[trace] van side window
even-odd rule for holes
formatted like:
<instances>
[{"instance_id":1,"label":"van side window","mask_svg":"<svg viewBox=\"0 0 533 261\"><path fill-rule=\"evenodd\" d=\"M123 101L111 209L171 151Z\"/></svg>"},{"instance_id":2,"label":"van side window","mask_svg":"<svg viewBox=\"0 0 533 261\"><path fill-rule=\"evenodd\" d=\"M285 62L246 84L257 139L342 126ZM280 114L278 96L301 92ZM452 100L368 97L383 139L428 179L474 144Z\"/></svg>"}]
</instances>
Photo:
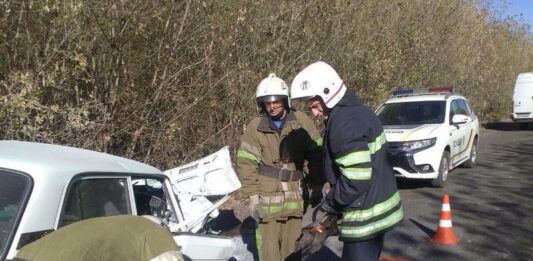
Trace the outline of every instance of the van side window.
<instances>
[{"instance_id":1,"label":"van side window","mask_svg":"<svg viewBox=\"0 0 533 261\"><path fill-rule=\"evenodd\" d=\"M127 214L132 214L129 197L126 178L90 178L88 179L81 179L74 182L68 191L66 202L60 221L60 226L64 226L78 221L90 218L108 216Z\"/></svg>"}]
</instances>

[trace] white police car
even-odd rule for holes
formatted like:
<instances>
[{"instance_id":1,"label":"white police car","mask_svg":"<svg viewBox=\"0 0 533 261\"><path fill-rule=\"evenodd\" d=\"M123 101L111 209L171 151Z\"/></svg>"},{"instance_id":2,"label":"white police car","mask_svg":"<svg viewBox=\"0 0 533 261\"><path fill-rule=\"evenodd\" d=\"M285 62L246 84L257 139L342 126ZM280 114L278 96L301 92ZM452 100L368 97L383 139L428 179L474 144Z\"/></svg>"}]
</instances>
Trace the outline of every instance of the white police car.
<instances>
[{"instance_id":1,"label":"white police car","mask_svg":"<svg viewBox=\"0 0 533 261\"><path fill-rule=\"evenodd\" d=\"M474 167L477 160L477 150L479 138L479 121L464 97L452 92L452 88L444 87L435 87L426 89L409 89L397 90L393 92L393 97L380 106L376 112L382 122L389 146L389 158L397 177L417 179L430 179L433 187L443 187L449 171L462 164L466 167Z\"/></svg>"}]
</instances>

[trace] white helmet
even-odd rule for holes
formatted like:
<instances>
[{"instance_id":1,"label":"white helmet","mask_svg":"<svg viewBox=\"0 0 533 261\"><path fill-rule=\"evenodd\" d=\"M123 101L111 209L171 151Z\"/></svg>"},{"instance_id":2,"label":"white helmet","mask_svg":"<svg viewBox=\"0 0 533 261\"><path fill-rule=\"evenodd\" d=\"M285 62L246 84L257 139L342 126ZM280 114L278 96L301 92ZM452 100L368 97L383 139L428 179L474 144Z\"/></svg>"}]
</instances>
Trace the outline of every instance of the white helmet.
<instances>
[{"instance_id":1,"label":"white helmet","mask_svg":"<svg viewBox=\"0 0 533 261\"><path fill-rule=\"evenodd\" d=\"M308 66L296 75L291 85L291 99L296 100L306 100L316 96L320 96L327 107L332 108L337 104L344 95L347 89L342 80L337 73L331 66L324 62L318 61Z\"/></svg>"},{"instance_id":2,"label":"white helmet","mask_svg":"<svg viewBox=\"0 0 533 261\"><path fill-rule=\"evenodd\" d=\"M284 101L284 105L287 110L290 106L289 95L289 89L286 83L282 79L277 77L274 73L270 73L269 76L262 80L259 84L256 91L256 97L257 107L260 112L262 112L264 102L270 102L282 100Z\"/></svg>"}]
</instances>

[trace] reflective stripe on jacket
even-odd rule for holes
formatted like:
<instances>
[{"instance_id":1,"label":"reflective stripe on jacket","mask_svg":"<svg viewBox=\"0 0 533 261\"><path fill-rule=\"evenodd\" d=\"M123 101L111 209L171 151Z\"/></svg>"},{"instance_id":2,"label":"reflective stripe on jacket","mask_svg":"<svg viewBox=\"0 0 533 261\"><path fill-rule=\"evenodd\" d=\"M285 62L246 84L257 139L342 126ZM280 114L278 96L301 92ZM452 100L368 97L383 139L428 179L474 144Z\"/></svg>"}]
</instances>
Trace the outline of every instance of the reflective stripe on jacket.
<instances>
[{"instance_id":1,"label":"reflective stripe on jacket","mask_svg":"<svg viewBox=\"0 0 533 261\"><path fill-rule=\"evenodd\" d=\"M345 241L357 241L371 238L388 230L404 218L395 178L392 168L388 161L386 152L387 146L385 135L381 123L375 114L358 100L355 95L348 92L331 111L327 122L324 143L324 174L327 180L332 186L326 198L329 204L342 211L343 218L339 230L339 239Z\"/></svg>"},{"instance_id":2,"label":"reflective stripe on jacket","mask_svg":"<svg viewBox=\"0 0 533 261\"><path fill-rule=\"evenodd\" d=\"M240 198L246 198L252 195L259 195L260 210L259 217L264 221L283 219L293 216L303 216L303 202L301 194L300 180L295 180L283 182L280 179L258 174L258 166L261 164L279 169L296 170L303 171L305 162L307 159L309 172L312 179L321 175L321 154L322 139L313 121L303 112L290 110L287 115L280 131L273 130L270 126L270 120L268 116L257 117L251 121L241 139L241 143L237 153L237 164L238 174L242 184L239 194Z\"/></svg>"}]
</instances>

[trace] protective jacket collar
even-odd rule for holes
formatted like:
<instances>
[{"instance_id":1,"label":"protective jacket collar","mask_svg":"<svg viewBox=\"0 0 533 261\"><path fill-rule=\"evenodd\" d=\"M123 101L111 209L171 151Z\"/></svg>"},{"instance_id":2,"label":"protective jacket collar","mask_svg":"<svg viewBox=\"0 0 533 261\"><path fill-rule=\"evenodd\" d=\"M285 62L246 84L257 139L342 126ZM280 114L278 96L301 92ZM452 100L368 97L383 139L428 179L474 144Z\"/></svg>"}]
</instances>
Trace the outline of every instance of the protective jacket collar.
<instances>
[{"instance_id":1,"label":"protective jacket collar","mask_svg":"<svg viewBox=\"0 0 533 261\"><path fill-rule=\"evenodd\" d=\"M358 106L363 104L359 101L359 100L356 95L350 92L346 92L345 94L337 104L337 106Z\"/></svg>"},{"instance_id":2,"label":"protective jacket collar","mask_svg":"<svg viewBox=\"0 0 533 261\"><path fill-rule=\"evenodd\" d=\"M271 119L269 115L263 115L258 125L257 130L261 132L278 132L274 126L274 124ZM288 110L286 116L283 120L282 125L280 125L279 131L281 131L286 123L290 121L295 121L297 120L295 115L293 111L292 110Z\"/></svg>"}]
</instances>

